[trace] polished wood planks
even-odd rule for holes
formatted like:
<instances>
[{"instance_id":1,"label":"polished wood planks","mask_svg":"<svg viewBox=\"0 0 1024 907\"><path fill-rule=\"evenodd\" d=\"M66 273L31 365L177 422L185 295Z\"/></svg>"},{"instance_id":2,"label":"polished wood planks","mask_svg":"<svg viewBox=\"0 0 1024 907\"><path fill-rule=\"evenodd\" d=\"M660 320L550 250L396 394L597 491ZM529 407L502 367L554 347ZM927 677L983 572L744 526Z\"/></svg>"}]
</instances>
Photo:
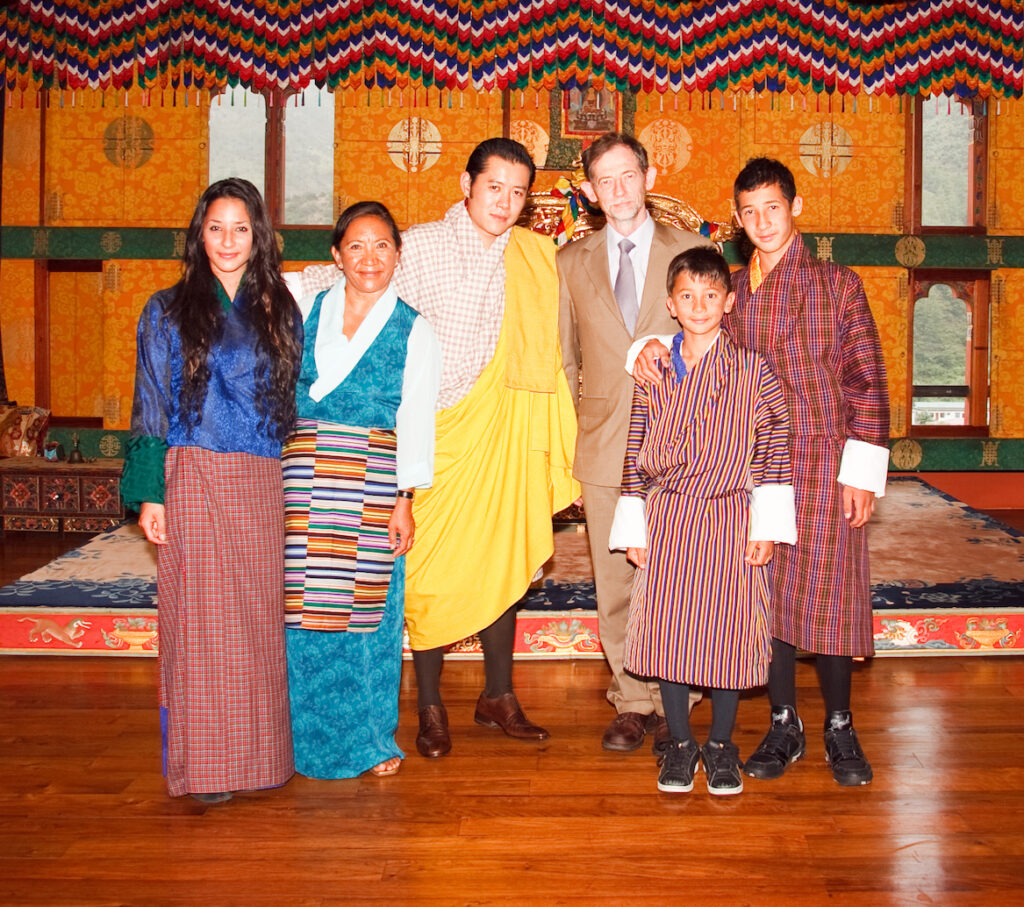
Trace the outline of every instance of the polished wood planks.
<instances>
[{"instance_id":1,"label":"polished wood planks","mask_svg":"<svg viewBox=\"0 0 1024 907\"><path fill-rule=\"evenodd\" d=\"M844 790L834 783L821 755L822 708L810 662L798 665L802 713L808 729L808 756L777 782L754 781L739 798L711 798L700 774L691 795L659 794L654 760L647 747L627 755L604 753L598 739L612 712L602 699L606 673L601 662L520 663L516 667L517 689L530 717L551 729L551 741L523 744L471 722L483 670L479 663L449 663L443 684L453 727L454 752L439 760L424 760L415 753L414 690L406 664L399 741L409 755L398 777L325 782L297 777L280 790L239 795L228 804L208 807L189 799L167 799L159 772L160 749L154 660L5 657L0 659L0 904L256 904L260 905L421 904L1017 904L1024 877L1023 658L883 659L859 667L854 680L855 719L877 777L870 787ZM768 709L762 697L743 697L735 739L746 756L762 735ZM694 728L706 734L709 704L695 708Z\"/></svg>"}]
</instances>

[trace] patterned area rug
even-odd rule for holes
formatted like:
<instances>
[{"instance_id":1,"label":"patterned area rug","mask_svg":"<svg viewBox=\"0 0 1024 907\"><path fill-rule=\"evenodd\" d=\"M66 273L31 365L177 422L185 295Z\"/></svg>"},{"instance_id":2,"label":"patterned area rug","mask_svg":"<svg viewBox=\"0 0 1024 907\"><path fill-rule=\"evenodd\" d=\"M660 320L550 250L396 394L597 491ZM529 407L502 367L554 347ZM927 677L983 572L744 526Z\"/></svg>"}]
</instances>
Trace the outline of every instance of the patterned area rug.
<instances>
[{"instance_id":1,"label":"patterned area rug","mask_svg":"<svg viewBox=\"0 0 1024 907\"><path fill-rule=\"evenodd\" d=\"M914 478L892 479L870 526L876 651L880 654L1018 654L1024 651L1024 535ZM100 535L0 591L0 653L152 655L157 653L155 551L132 523ZM517 657L601 657L587 536L581 525L559 524L555 534L555 555L519 605ZM452 657L480 658L479 641L474 637L451 646Z\"/></svg>"}]
</instances>

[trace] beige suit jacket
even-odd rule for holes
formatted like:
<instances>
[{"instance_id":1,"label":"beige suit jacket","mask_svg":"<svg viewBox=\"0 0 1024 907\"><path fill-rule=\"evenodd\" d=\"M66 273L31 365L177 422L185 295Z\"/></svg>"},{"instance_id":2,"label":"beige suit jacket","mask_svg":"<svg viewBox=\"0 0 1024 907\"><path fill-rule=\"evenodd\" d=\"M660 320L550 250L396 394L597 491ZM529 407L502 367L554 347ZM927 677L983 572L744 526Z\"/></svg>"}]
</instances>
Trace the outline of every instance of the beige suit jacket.
<instances>
[{"instance_id":1,"label":"beige suit jacket","mask_svg":"<svg viewBox=\"0 0 1024 907\"><path fill-rule=\"evenodd\" d=\"M609 271L605 228L562 248L557 256L560 290L559 326L564 368L577 405L579 423L573 474L580 482L616 488L620 485L630 418L633 380L624 367L627 351L635 336L676 333L680 327L667 310L665 281L669 263L676 254L692 246L709 244L706 238L656 222L634 337L628 333L614 296ZM582 392L576 395L582 373Z\"/></svg>"}]
</instances>

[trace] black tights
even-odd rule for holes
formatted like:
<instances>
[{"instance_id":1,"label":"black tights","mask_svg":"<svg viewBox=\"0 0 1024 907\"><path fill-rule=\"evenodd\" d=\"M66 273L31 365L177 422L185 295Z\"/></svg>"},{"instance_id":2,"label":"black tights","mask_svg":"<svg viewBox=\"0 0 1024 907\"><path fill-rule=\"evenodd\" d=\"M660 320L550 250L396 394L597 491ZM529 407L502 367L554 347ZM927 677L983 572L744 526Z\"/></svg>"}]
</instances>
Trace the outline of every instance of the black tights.
<instances>
[{"instance_id":1,"label":"black tights","mask_svg":"<svg viewBox=\"0 0 1024 907\"><path fill-rule=\"evenodd\" d=\"M683 741L694 738L689 723L690 699L690 688L688 684L659 680L661 695L670 734L673 739ZM712 707L712 722L708 740L720 743L729 743L735 722L739 697L739 690L711 688L710 692Z\"/></svg>"},{"instance_id":2,"label":"black tights","mask_svg":"<svg viewBox=\"0 0 1024 907\"><path fill-rule=\"evenodd\" d=\"M516 609L513 605L490 625L479 632L483 652L485 675L484 695L491 699L512 691L512 656L515 639ZM412 654L417 683L419 710L431 705L441 705L440 682L443 665L444 647L425 650L414 650Z\"/></svg>"},{"instance_id":3,"label":"black tights","mask_svg":"<svg viewBox=\"0 0 1024 907\"><path fill-rule=\"evenodd\" d=\"M827 715L835 711L846 711L850 709L850 697L853 661L851 657L817 654L816 666ZM772 643L772 657L769 672L768 689L772 709L787 705L796 708L795 661L796 647L774 637Z\"/></svg>"}]
</instances>

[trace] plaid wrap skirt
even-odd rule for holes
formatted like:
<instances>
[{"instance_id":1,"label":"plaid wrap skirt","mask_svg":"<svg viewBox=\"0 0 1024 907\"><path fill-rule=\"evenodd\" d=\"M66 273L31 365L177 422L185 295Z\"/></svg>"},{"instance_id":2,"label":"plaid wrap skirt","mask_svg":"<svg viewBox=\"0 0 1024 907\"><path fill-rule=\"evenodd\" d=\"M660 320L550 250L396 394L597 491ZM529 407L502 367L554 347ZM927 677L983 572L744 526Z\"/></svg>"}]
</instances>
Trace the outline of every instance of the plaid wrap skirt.
<instances>
[{"instance_id":1,"label":"plaid wrap skirt","mask_svg":"<svg viewBox=\"0 0 1024 907\"><path fill-rule=\"evenodd\" d=\"M218 453L195 447L171 447L165 463L168 544L159 548L157 584L160 625L160 702L165 720L165 772L169 794L250 790L280 786L294 773L292 752L283 617L284 511L280 460L239 453Z\"/></svg>"}]
</instances>

